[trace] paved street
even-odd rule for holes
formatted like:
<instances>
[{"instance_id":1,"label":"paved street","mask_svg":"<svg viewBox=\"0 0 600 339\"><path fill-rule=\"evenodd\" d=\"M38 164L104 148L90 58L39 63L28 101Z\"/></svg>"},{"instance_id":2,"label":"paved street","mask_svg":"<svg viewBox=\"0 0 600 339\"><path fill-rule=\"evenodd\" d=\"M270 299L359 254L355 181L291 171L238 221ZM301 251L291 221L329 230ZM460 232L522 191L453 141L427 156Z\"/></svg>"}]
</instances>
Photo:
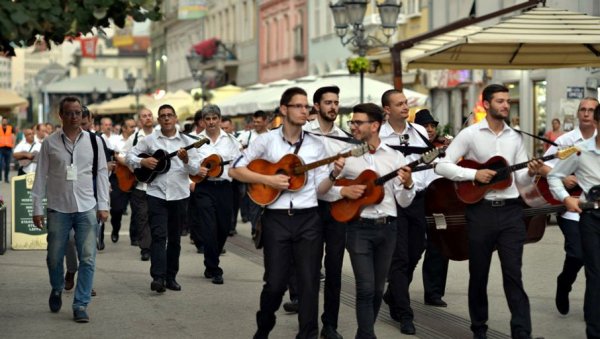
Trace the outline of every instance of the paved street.
<instances>
[{"instance_id":1,"label":"paved street","mask_svg":"<svg viewBox=\"0 0 600 339\"><path fill-rule=\"evenodd\" d=\"M177 279L184 289L180 292L168 291L160 296L150 290L149 262L140 262L138 249L129 245L127 227L130 219L126 215L119 243L110 243L110 223L106 230L106 249L98 254L94 287L98 293L89 306L90 324L78 324L72 321L71 306L73 291L63 292L63 308L57 315L48 310L48 297L50 289L45 261L45 251L8 251L0 257L0 337L5 338L187 338L250 338L255 330L254 315L257 309L262 282L262 252L255 250L250 240L249 224L238 224L239 235L230 238L226 246L227 253L221 257L225 284L216 286L203 277L202 255L196 253L188 238L182 238L181 268ZM583 304L584 276L582 271L571 294L571 314L562 317L554 307L555 278L561 268L563 256L562 236L558 227L550 226L540 243L526 245L523 271L526 290L530 297L534 336L549 338L584 338ZM423 291L419 265L411 289L418 338L470 338L466 292L468 280L467 262L451 262L446 297L449 307L444 309L423 306L422 300ZM490 305L489 338L508 338L510 316L504 296L498 260L494 258L488 291ZM346 338L353 338L356 328L354 309L354 282L350 263L347 255L344 269L339 331ZM280 310L277 315L277 324L271 338L293 338L297 327L296 317ZM398 324L391 320L385 305L376 324L376 332L379 338L401 338ZM1 183L0 191L7 201L10 195L8 185Z\"/></svg>"}]
</instances>

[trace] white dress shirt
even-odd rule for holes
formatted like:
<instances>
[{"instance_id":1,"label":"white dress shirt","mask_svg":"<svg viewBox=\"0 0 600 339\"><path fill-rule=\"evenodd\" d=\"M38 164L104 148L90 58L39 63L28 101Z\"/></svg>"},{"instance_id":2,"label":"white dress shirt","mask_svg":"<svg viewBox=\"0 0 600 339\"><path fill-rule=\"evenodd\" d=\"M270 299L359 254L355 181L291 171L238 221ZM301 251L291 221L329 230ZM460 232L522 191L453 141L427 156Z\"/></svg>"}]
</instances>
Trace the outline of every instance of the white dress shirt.
<instances>
[{"instance_id":1,"label":"white dress shirt","mask_svg":"<svg viewBox=\"0 0 600 339\"><path fill-rule=\"evenodd\" d=\"M242 154L234 164L233 167L243 167L248 165L253 159L262 159L274 163L278 162L284 155L295 152L297 143L291 144L283 137L282 128L277 128L266 133L260 134L257 138ZM324 180L328 180L328 170L326 166L321 166L307 172L306 171L307 179L306 185L297 192L283 191L278 199L266 207L269 209L301 209L317 207L317 187ZM324 158L325 152L325 147L317 137L303 132L301 136L302 143L297 155L307 164Z\"/></svg>"},{"instance_id":2,"label":"white dress shirt","mask_svg":"<svg viewBox=\"0 0 600 339\"><path fill-rule=\"evenodd\" d=\"M232 162L237 159L240 155L241 144L237 141L233 135L227 133L220 129L220 133L215 142L211 139L210 144L202 146L199 150L200 163L207 157L213 154L217 154L220 155L223 161L230 161ZM205 178L209 181L217 181L226 180L231 182L232 178L228 175L228 171L231 164L228 164L223 167L223 172L221 176L217 178ZM209 138L205 130L197 136L201 138Z\"/></svg>"},{"instance_id":3,"label":"white dress shirt","mask_svg":"<svg viewBox=\"0 0 600 339\"><path fill-rule=\"evenodd\" d=\"M548 180L551 192L557 200L563 201L569 194L562 183L561 179L575 172L579 185L586 194L594 185L600 185L600 150L596 146L596 138L590 138L576 145L581 151L578 156L571 156L557 163L549 174ZM586 197L583 193L579 200L586 201Z\"/></svg>"},{"instance_id":4,"label":"white dress shirt","mask_svg":"<svg viewBox=\"0 0 600 339\"><path fill-rule=\"evenodd\" d=\"M198 150L193 148L187 151L188 155L188 163L184 164L182 160L176 155L170 158L171 164L169 171L163 174L159 174L147 187L147 194L161 199L170 201L188 198L190 194L189 185L189 174L194 175L198 173L200 160ZM151 155L160 148L168 153L176 152L180 149L189 145L197 141L176 131L175 135L170 137L164 136L160 129L151 134L138 141L137 145L130 149L126 157L127 163L134 168L140 168L142 158L137 156L143 152Z\"/></svg>"},{"instance_id":5,"label":"white dress shirt","mask_svg":"<svg viewBox=\"0 0 600 339\"><path fill-rule=\"evenodd\" d=\"M72 213L89 211L97 206L97 210L109 210L109 190L108 173L105 155L101 140L96 135L98 145L96 186L97 190L97 202L94 196L93 178L92 169L94 154L89 133L82 130L73 143L64 133L62 129L45 138L40 150L32 193L33 201L33 215L43 215L42 198L47 197L47 207L62 213ZM77 167L77 173L76 180L67 180L67 169L72 163Z\"/></svg>"},{"instance_id":6,"label":"white dress shirt","mask_svg":"<svg viewBox=\"0 0 600 339\"><path fill-rule=\"evenodd\" d=\"M477 170L459 166L455 164L462 158L475 161L480 163L484 163L494 156L502 156L507 162L509 166L529 161L521 134L513 130L505 123L502 131L497 135L490 129L487 120L483 120L464 129L455 137L447 149L445 157L441 159L435 168L435 172L453 181L474 181ZM486 193L485 199L492 200L500 200L516 198L520 195L516 186L517 182L524 186L532 182L525 168L515 172L513 181L511 186L503 190L491 190Z\"/></svg>"},{"instance_id":7,"label":"white dress shirt","mask_svg":"<svg viewBox=\"0 0 600 339\"><path fill-rule=\"evenodd\" d=\"M560 147L566 147L575 145L582 142L587 139L584 139L579 128L574 129L558 137L554 142ZM563 218L575 221L579 221L579 214L575 212L570 212L566 211L561 215ZM545 153L544 156L554 154L558 151L558 147L551 145ZM557 158L555 158L544 163L552 168L561 160ZM596 136L597 130L594 130L594 135L593 133L592 139Z\"/></svg>"},{"instance_id":8,"label":"white dress shirt","mask_svg":"<svg viewBox=\"0 0 600 339\"><path fill-rule=\"evenodd\" d=\"M374 170L380 177L394 171L396 171L408 163L402 153L393 149L381 142L373 154L369 152L359 157L351 157L346 159L345 165L339 176L350 179L354 179L366 169ZM415 187L411 189L405 189L403 185L397 177L384 183L384 198L381 203L365 207L361 212L361 217L366 218L378 218L388 216L397 217L396 200L401 207L406 207L411 204L416 192Z\"/></svg>"},{"instance_id":9,"label":"white dress shirt","mask_svg":"<svg viewBox=\"0 0 600 339\"><path fill-rule=\"evenodd\" d=\"M384 143L390 145L397 146L401 145L403 135L408 135L408 146L419 147L428 147L427 143L422 139L427 137L427 132L423 126L417 124L413 124L407 121L404 131L399 132L395 132L392 126L387 122L381 126L379 135L383 144ZM428 183L427 178L426 171L415 172L412 176L412 180L414 181L416 190L421 191L427 188ZM417 160L421 157L421 154L410 154L410 155L405 156L407 163Z\"/></svg>"},{"instance_id":10,"label":"white dress shirt","mask_svg":"<svg viewBox=\"0 0 600 339\"><path fill-rule=\"evenodd\" d=\"M35 141L31 144L27 143L25 139L24 139L15 146L13 153L26 152L31 153L35 152L39 152L41 148L41 142ZM25 173L30 173L35 172L37 165L37 159L35 156L34 159L27 165L22 168Z\"/></svg>"}]
</instances>

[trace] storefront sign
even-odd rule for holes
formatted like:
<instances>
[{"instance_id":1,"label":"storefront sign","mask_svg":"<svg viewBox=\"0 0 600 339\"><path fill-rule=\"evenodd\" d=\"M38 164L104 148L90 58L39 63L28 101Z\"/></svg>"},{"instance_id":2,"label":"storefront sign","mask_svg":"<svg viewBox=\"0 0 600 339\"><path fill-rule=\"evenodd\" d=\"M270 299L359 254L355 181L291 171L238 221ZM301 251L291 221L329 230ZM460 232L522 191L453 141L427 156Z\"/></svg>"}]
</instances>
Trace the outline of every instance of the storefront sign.
<instances>
[{"instance_id":1,"label":"storefront sign","mask_svg":"<svg viewBox=\"0 0 600 339\"><path fill-rule=\"evenodd\" d=\"M567 87L567 96L566 94L567 99L583 99L585 91L584 92L584 87L569 87L571 86Z\"/></svg>"}]
</instances>

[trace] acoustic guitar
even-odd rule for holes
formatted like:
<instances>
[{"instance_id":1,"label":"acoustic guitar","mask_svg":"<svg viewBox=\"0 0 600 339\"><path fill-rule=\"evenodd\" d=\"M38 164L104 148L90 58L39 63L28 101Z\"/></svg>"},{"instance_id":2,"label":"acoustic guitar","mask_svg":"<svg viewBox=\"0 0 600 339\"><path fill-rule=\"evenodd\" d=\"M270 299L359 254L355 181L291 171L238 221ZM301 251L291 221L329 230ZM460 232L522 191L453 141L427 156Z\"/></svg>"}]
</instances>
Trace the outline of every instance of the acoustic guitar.
<instances>
[{"instance_id":1,"label":"acoustic guitar","mask_svg":"<svg viewBox=\"0 0 600 339\"><path fill-rule=\"evenodd\" d=\"M465 213L467 205L459 199L451 181L445 178L438 178L429 185L425 193L425 212L429 238L445 257L451 260L460 261L469 259L467 224ZM527 206L523 201L523 219L526 226L526 244L538 242L544 236L547 220L547 214L567 211L564 205L533 207ZM580 202L579 206L583 209L599 209L599 198L598 194L594 197L590 196L591 202Z\"/></svg>"},{"instance_id":2,"label":"acoustic guitar","mask_svg":"<svg viewBox=\"0 0 600 339\"><path fill-rule=\"evenodd\" d=\"M146 158L153 157L159 161L154 169L150 169L142 166L142 167L134 169L134 175L137 181L145 183L151 183L155 179L158 174L162 174L166 173L170 169L171 163L170 159L177 155L177 151L172 152L168 154L165 150L159 149L151 155L146 153L142 153L137 156L141 158ZM193 148L198 148L205 144L210 142L208 138L204 138L199 140L194 143L183 148L186 150Z\"/></svg>"},{"instance_id":3,"label":"acoustic guitar","mask_svg":"<svg viewBox=\"0 0 600 339\"><path fill-rule=\"evenodd\" d=\"M220 177L223 173L225 165L231 163L231 160L223 161L222 157L218 154L212 154L205 158L201 163L200 167L204 167L208 169L207 175L203 177L199 175L189 175L190 179L195 183L199 183L203 181L207 177Z\"/></svg>"},{"instance_id":4,"label":"acoustic guitar","mask_svg":"<svg viewBox=\"0 0 600 339\"><path fill-rule=\"evenodd\" d=\"M459 199L468 204L476 203L482 199L489 190L500 190L508 188L512 185L513 178L511 174L514 171L526 168L529 161L509 166L507 160L500 156L495 156L482 164L475 161L465 159L458 162L459 166L478 170L481 169L490 169L496 171L495 175L489 183L481 183L477 181L465 181L455 182L454 185ZM572 146L562 150L557 151L557 153L539 158L539 160L546 161L556 158L563 160L574 154L580 152L576 147Z\"/></svg>"},{"instance_id":5,"label":"acoustic guitar","mask_svg":"<svg viewBox=\"0 0 600 339\"><path fill-rule=\"evenodd\" d=\"M117 183L120 190L124 192L130 192L134 187L136 182L136 178L134 174L129 167L116 162L116 166L115 167L114 172L117 178Z\"/></svg>"},{"instance_id":6,"label":"acoustic guitar","mask_svg":"<svg viewBox=\"0 0 600 339\"><path fill-rule=\"evenodd\" d=\"M339 222L348 222L357 219L364 207L371 205L379 204L384 198L384 183L396 177L399 168L380 177L372 170L367 169L359 174L358 178L352 179L341 178L335 181L335 186L367 185L364 193L360 198L356 199L343 198L331 203L331 213L333 218ZM423 154L420 159L414 161L406 165L410 167L413 172L432 168L432 166L417 166L421 164L429 164L437 158L445 155L445 147L441 148L435 148Z\"/></svg>"},{"instance_id":7,"label":"acoustic guitar","mask_svg":"<svg viewBox=\"0 0 600 339\"><path fill-rule=\"evenodd\" d=\"M307 178L306 172L310 170L333 162L340 158L352 156L358 157L371 150L365 142L349 151L345 152L308 164L304 164L303 160L295 154L287 154L280 159L277 163L272 163L266 160L260 159L255 159L248 164L247 168L254 172L266 175L284 174L290 177L288 191L298 191L305 185ZM281 195L281 190L263 184L253 183L248 185L248 195L258 205L265 206L274 202Z\"/></svg>"}]
</instances>

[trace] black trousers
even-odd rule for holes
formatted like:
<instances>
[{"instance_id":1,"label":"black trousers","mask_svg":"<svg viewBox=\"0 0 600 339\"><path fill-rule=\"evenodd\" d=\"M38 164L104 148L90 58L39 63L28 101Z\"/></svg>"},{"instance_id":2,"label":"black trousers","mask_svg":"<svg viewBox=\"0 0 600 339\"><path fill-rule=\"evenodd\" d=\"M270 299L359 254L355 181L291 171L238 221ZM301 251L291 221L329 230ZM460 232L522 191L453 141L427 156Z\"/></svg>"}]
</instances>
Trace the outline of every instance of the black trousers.
<instances>
[{"instance_id":1,"label":"black trousers","mask_svg":"<svg viewBox=\"0 0 600 339\"><path fill-rule=\"evenodd\" d=\"M111 185L110 200L110 213L111 217L112 233L116 234L120 231L121 227L122 216L126 209L129 202L130 193L121 191L118 186L118 181L116 176L114 173L110 175L109 180ZM133 241L137 232L134 228L129 230L130 236L130 240Z\"/></svg>"},{"instance_id":2,"label":"black trousers","mask_svg":"<svg viewBox=\"0 0 600 339\"><path fill-rule=\"evenodd\" d=\"M131 226L129 226L135 230L134 238L139 242L139 246L142 252L150 251L151 241L152 240L151 235L148 217L148 204L145 190L133 189L130 196L131 210Z\"/></svg>"},{"instance_id":3,"label":"black trousers","mask_svg":"<svg viewBox=\"0 0 600 339\"><path fill-rule=\"evenodd\" d=\"M299 332L296 338L317 338L318 334L319 271L322 254L322 230L321 221L317 212L317 207L303 210L295 210L293 215L289 215L287 210L266 210L262 222L263 228L264 262L265 271L264 278L265 282L260 298L260 309L257 313L258 332L267 333L274 327L276 318L275 313L279 308L287 286L289 274L291 269L290 264L293 259L293 268L296 272L298 284L299 304L298 318L299 322Z\"/></svg>"},{"instance_id":4,"label":"black trousers","mask_svg":"<svg viewBox=\"0 0 600 339\"><path fill-rule=\"evenodd\" d=\"M600 212L596 210L589 211L584 211L581 215L580 224L581 240L583 251L583 257L586 276L586 286L584 302L584 316L586 323L586 332L588 339L600 339L600 238Z\"/></svg>"},{"instance_id":5,"label":"black trousers","mask_svg":"<svg viewBox=\"0 0 600 339\"><path fill-rule=\"evenodd\" d=\"M155 279L175 279L179 269L179 259L181 247L180 243L181 235L181 224L186 212L188 198L170 201L147 195L150 228L152 241L151 244L151 276Z\"/></svg>"},{"instance_id":6,"label":"black trousers","mask_svg":"<svg viewBox=\"0 0 600 339\"><path fill-rule=\"evenodd\" d=\"M387 293L390 301L390 312L394 312L402 319L414 319L414 314L410 302L409 286L412 281L415 268L420 259L425 247L425 232L426 226L424 201L424 192L417 192L413 202L406 208L398 207L397 232L396 246L393 255L388 278L389 281Z\"/></svg>"},{"instance_id":7,"label":"black trousers","mask_svg":"<svg viewBox=\"0 0 600 339\"><path fill-rule=\"evenodd\" d=\"M557 221L565 239L564 245L565 257L562 270L558 277L558 284L561 286L567 286L570 288L575 281L579 272L584 265L583 258L582 240L580 232L580 227L579 222L561 217L562 216L557 216Z\"/></svg>"},{"instance_id":8,"label":"black trousers","mask_svg":"<svg viewBox=\"0 0 600 339\"><path fill-rule=\"evenodd\" d=\"M232 206L232 190L231 183L225 180L221 181L213 181L205 180L196 185L195 189L191 196L191 204L195 208L189 212L190 220L190 228L194 238L199 238L204 247L204 263L206 270L214 275L222 275L223 271L219 266L219 257L227 239L231 224Z\"/></svg>"},{"instance_id":9,"label":"black trousers","mask_svg":"<svg viewBox=\"0 0 600 339\"><path fill-rule=\"evenodd\" d=\"M324 256L325 277L324 300L324 310L321 316L321 320L324 326L330 326L337 330L340 302L342 270L346 241L346 224L337 222L332 218L330 203L325 201L319 200L319 214L321 218L323 226Z\"/></svg>"},{"instance_id":10,"label":"black trousers","mask_svg":"<svg viewBox=\"0 0 600 339\"><path fill-rule=\"evenodd\" d=\"M232 200L232 204L231 223L230 230L233 231L236 229L237 223L237 219L241 204L242 197L243 191L242 193L242 188L245 184L235 180L231 181Z\"/></svg>"},{"instance_id":11,"label":"black trousers","mask_svg":"<svg viewBox=\"0 0 600 339\"><path fill-rule=\"evenodd\" d=\"M526 236L526 230L522 215L522 207L520 201L516 199L510 199L503 207L493 207L489 201L483 200L476 204L467 206L466 213L469 250L469 271L470 275L468 293L469 310L471 319L471 329L475 332L487 330L488 308L487 288L491 259L494 249L497 249L501 265L503 280L503 286L511 314L510 326L513 338L522 333L531 334L531 326L530 307L528 297L523 287L521 270L522 264L523 247Z\"/></svg>"},{"instance_id":12,"label":"black trousers","mask_svg":"<svg viewBox=\"0 0 600 339\"><path fill-rule=\"evenodd\" d=\"M447 278L449 259L443 255L439 249L432 243L429 236L426 243L426 249L422 266L422 274L424 289L424 300L430 300L439 299L443 297L445 293L446 282ZM429 229L427 229L427 234L429 234Z\"/></svg>"}]
</instances>

